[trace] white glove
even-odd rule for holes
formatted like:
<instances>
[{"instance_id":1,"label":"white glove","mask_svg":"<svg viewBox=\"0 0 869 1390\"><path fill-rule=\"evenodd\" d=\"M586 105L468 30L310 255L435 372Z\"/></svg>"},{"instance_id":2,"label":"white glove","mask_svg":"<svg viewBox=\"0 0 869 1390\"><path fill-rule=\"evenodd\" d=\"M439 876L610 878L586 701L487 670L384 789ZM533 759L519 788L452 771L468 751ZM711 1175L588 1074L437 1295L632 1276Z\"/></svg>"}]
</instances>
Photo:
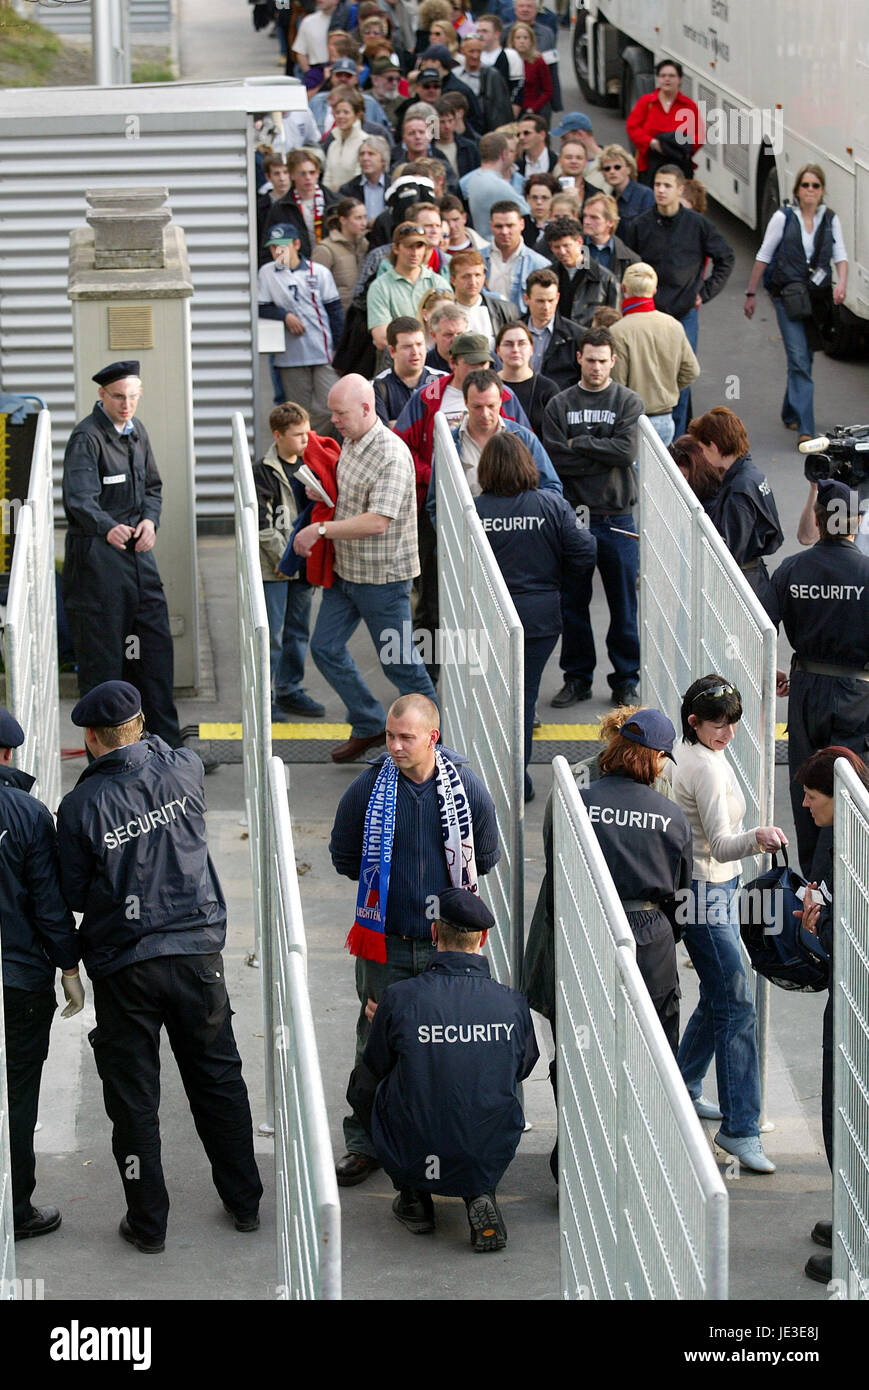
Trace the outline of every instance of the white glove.
<instances>
[{"instance_id":1,"label":"white glove","mask_svg":"<svg viewBox=\"0 0 869 1390\"><path fill-rule=\"evenodd\" d=\"M85 991L78 972L73 975L62 974L61 979L64 995L68 1002L66 1007L61 1014L61 1018L70 1018L82 1010L84 1006L85 996Z\"/></svg>"}]
</instances>

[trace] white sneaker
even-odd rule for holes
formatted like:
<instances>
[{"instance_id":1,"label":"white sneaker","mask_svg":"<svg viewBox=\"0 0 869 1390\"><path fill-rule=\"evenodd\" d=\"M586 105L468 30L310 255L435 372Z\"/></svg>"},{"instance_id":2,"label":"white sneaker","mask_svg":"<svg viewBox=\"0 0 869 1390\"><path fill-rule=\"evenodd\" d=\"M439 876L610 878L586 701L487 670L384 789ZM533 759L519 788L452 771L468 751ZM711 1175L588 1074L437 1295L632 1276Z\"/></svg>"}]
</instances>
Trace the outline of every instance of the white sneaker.
<instances>
[{"instance_id":1,"label":"white sneaker","mask_svg":"<svg viewBox=\"0 0 869 1390\"><path fill-rule=\"evenodd\" d=\"M692 1098L693 1105L698 1116L704 1120L721 1120L723 1116L716 1102L708 1099L702 1095Z\"/></svg>"},{"instance_id":2,"label":"white sneaker","mask_svg":"<svg viewBox=\"0 0 869 1390\"><path fill-rule=\"evenodd\" d=\"M714 1137L715 1144L725 1152L737 1158L741 1166L751 1171L763 1174L769 1174L776 1171L776 1165L766 1156L759 1136L722 1136L720 1129Z\"/></svg>"}]
</instances>

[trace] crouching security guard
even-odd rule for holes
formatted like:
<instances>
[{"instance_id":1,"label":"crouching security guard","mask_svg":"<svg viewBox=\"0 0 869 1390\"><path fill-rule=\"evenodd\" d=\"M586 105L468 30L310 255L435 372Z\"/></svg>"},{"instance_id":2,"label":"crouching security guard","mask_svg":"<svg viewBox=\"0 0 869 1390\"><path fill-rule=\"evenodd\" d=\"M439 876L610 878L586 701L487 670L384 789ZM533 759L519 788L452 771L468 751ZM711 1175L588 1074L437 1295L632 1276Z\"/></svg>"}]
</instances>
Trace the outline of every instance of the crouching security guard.
<instances>
[{"instance_id":1,"label":"crouching security guard","mask_svg":"<svg viewBox=\"0 0 869 1390\"><path fill-rule=\"evenodd\" d=\"M488 963L479 952L495 919L479 896L462 887L442 890L431 931L437 952L423 974L389 985L377 1006L363 1059L351 1077L346 1097L372 1136L379 1159L399 1191L392 1205L395 1216L413 1233L431 1233L435 1227L432 1193L465 1198L473 1249L482 1252L500 1250L506 1245L507 1231L494 1192L514 1155L525 1124L516 1088L537 1063L538 1051L527 1001L517 992L490 980Z\"/></svg>"},{"instance_id":2,"label":"crouching security guard","mask_svg":"<svg viewBox=\"0 0 869 1390\"><path fill-rule=\"evenodd\" d=\"M679 986L673 926L661 905L690 890L693 863L692 836L686 817L677 805L653 789L653 783L672 758L675 730L670 720L657 709L637 709L599 757L601 778L580 793L636 941L636 960L661 1024L675 1055L679 1040Z\"/></svg>"},{"instance_id":3,"label":"crouching security guard","mask_svg":"<svg viewBox=\"0 0 869 1390\"><path fill-rule=\"evenodd\" d=\"M145 1253L164 1249L169 1202L161 1166L158 1110L160 1033L165 1024L197 1129L209 1159L216 1188L238 1231L256 1231L262 1189L254 1157L251 1114L232 1025L221 954L225 939L226 904L206 846L203 764L191 750L170 748L157 736L145 734L139 692L125 681L110 681L94 688L74 707L71 720L85 730L85 742L94 759L57 811L62 891L69 907L84 914L79 928L83 960L93 984L97 1026L90 1036L113 1131L112 1145L127 1200L127 1213L120 1225L120 1235Z\"/></svg>"},{"instance_id":4,"label":"crouching security guard","mask_svg":"<svg viewBox=\"0 0 869 1390\"><path fill-rule=\"evenodd\" d=\"M57 1006L54 986L55 968L61 967L64 993L69 1002L62 1017L69 1017L83 1009L84 992L78 973L79 948L72 915L61 897L56 833L52 816L43 804L29 794L35 778L10 764L12 750L25 741L22 728L6 709L0 708L0 925L14 1232L16 1240L47 1234L61 1226L61 1214L56 1206L34 1207L31 1198L37 1180L33 1139L36 1124L42 1069L48 1053L51 1022Z\"/></svg>"},{"instance_id":5,"label":"crouching security guard","mask_svg":"<svg viewBox=\"0 0 869 1390\"><path fill-rule=\"evenodd\" d=\"M165 597L153 552L162 506L162 484L146 430L134 416L141 394L138 360L113 362L94 375L99 398L91 414L75 426L64 453L63 500L67 523L62 595L76 656L80 696L102 682L127 675L139 689L148 729L175 748L183 743L173 699L174 652Z\"/></svg>"}]
</instances>

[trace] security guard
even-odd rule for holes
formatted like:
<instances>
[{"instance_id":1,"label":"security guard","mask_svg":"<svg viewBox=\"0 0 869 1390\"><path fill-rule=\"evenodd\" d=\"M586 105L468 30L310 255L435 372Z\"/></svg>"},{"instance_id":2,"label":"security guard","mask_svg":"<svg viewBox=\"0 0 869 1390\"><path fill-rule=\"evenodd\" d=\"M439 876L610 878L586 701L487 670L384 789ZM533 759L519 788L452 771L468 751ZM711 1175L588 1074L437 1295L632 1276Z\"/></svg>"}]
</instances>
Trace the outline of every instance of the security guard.
<instances>
[{"instance_id":1,"label":"security guard","mask_svg":"<svg viewBox=\"0 0 869 1390\"><path fill-rule=\"evenodd\" d=\"M377 1006L363 1060L351 1076L347 1098L372 1136L380 1160L399 1191L392 1205L395 1216L415 1234L431 1233L435 1228L432 1193L465 1198L473 1249L482 1253L505 1247L507 1230L495 1199L495 1190L514 1155L525 1124L516 1086L532 1071L539 1055L527 1001L517 992L490 980L488 961L479 953L495 918L476 893L453 886L441 891L430 933L438 951L422 974L389 985Z\"/></svg>"},{"instance_id":2,"label":"security guard","mask_svg":"<svg viewBox=\"0 0 869 1390\"><path fill-rule=\"evenodd\" d=\"M6 709L0 707L0 926L14 1229L16 1240L49 1233L61 1225L61 1212L54 1206L35 1208L30 1200L36 1183L33 1137L36 1123L42 1069L48 1052L50 1025L56 1006L54 983L56 967L61 967L64 993L69 1003L62 1016L69 1017L83 1008L84 992L78 973L79 948L72 915L60 893L57 842L53 819L46 807L28 793L35 778L9 764L13 750L25 741L22 728Z\"/></svg>"},{"instance_id":3,"label":"security guard","mask_svg":"<svg viewBox=\"0 0 869 1390\"><path fill-rule=\"evenodd\" d=\"M165 1024L198 1132L210 1160L215 1186L238 1231L256 1231L262 1189L254 1157L251 1115L233 1030L221 954L225 939L226 904L207 849L202 764L191 750L170 748L161 738L145 733L139 691L123 680L95 686L73 709L72 722L84 728L86 744L94 759L57 811L62 891L69 907L83 914L80 929L82 956L93 985L97 1025L90 1037L113 1131L113 1148L127 1199L127 1213L120 1225L120 1235L145 1253L164 1249L169 1202L161 1167L158 1111L160 1033Z\"/></svg>"},{"instance_id":4,"label":"security guard","mask_svg":"<svg viewBox=\"0 0 869 1390\"><path fill-rule=\"evenodd\" d=\"M652 788L652 783L672 758L675 730L670 720L658 710L645 708L635 712L600 756L601 778L580 793L636 941L636 960L666 1036L675 1054L679 1039L679 988L673 927L661 904L690 889L693 859L691 830L681 809Z\"/></svg>"},{"instance_id":5,"label":"security guard","mask_svg":"<svg viewBox=\"0 0 869 1390\"><path fill-rule=\"evenodd\" d=\"M145 427L134 416L141 394L138 360L115 361L94 375L99 399L90 416L77 424L68 441L64 458L63 501L68 524L63 577L63 598L77 660L80 696L99 684L126 674L139 689L148 729L174 748L183 744L173 697L174 652L165 597L153 552L162 506L162 485Z\"/></svg>"},{"instance_id":6,"label":"security guard","mask_svg":"<svg viewBox=\"0 0 869 1390\"><path fill-rule=\"evenodd\" d=\"M740 568L748 584L763 603L768 593L770 581L764 557L777 553L784 539L773 494L769 482L748 454L735 460L725 473L718 492L707 505L706 510Z\"/></svg>"},{"instance_id":7,"label":"security guard","mask_svg":"<svg viewBox=\"0 0 869 1390\"><path fill-rule=\"evenodd\" d=\"M788 757L791 800L801 867L807 879L819 878L811 864L816 851L824 855L830 832L820 832L802 802L803 790L794 780L795 771L815 751L833 744L848 747L866 761L869 748L869 559L853 544L859 523L854 495L839 481L828 479L819 482L815 513L820 539L809 549L784 560L772 577L767 610L776 627L781 623L793 650L790 677L779 671L778 694L788 694Z\"/></svg>"}]
</instances>

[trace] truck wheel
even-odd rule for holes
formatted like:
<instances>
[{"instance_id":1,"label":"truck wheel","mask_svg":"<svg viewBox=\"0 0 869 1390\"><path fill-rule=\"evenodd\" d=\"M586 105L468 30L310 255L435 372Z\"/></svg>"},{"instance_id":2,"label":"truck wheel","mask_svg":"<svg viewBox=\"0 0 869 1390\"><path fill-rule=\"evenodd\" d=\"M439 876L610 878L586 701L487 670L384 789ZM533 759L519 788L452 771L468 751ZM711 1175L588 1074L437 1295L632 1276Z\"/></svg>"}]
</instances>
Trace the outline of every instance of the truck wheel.
<instances>
[{"instance_id":1,"label":"truck wheel","mask_svg":"<svg viewBox=\"0 0 869 1390\"><path fill-rule=\"evenodd\" d=\"M834 306L830 329L822 335L823 352L829 357L835 359L859 357L869 344L869 332L865 323L858 319L845 308L841 306Z\"/></svg>"},{"instance_id":2,"label":"truck wheel","mask_svg":"<svg viewBox=\"0 0 869 1390\"><path fill-rule=\"evenodd\" d=\"M584 25L577 22L574 27L573 61L576 76L584 101L590 105L599 106L612 106L616 103L614 98L591 87L589 78L590 70L588 48L588 38Z\"/></svg>"}]
</instances>

